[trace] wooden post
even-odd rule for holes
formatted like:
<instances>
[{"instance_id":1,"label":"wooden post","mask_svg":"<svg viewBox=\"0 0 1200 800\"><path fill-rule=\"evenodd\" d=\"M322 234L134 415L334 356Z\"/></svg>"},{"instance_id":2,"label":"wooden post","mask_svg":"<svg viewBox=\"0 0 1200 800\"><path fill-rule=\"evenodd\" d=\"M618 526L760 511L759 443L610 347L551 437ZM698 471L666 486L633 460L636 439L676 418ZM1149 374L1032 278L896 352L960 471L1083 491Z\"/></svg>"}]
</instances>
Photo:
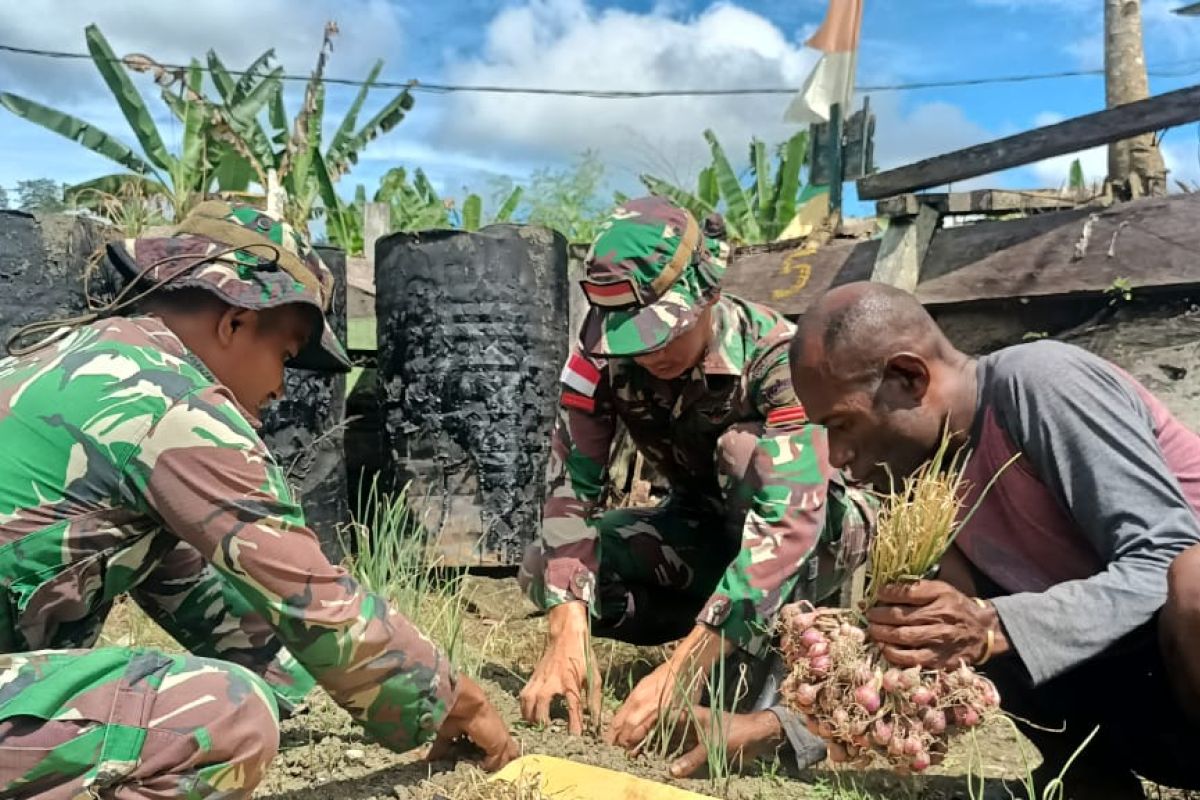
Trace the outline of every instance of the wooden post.
<instances>
[{"instance_id":1,"label":"wooden post","mask_svg":"<svg viewBox=\"0 0 1200 800\"><path fill-rule=\"evenodd\" d=\"M915 291L920 277L920 268L939 219L939 212L927 205L921 205L916 215L892 220L883 236L870 280L889 284L910 292Z\"/></svg>"},{"instance_id":2,"label":"wooden post","mask_svg":"<svg viewBox=\"0 0 1200 800\"><path fill-rule=\"evenodd\" d=\"M373 202L365 204L364 215L364 254L373 268L375 261L375 247L377 240L389 233L390 223L390 210L388 204Z\"/></svg>"},{"instance_id":3,"label":"wooden post","mask_svg":"<svg viewBox=\"0 0 1200 800\"><path fill-rule=\"evenodd\" d=\"M830 106L829 133L829 154L830 176L829 204L830 216L840 219L842 207L843 173L843 162L842 123L841 106L838 102Z\"/></svg>"}]
</instances>

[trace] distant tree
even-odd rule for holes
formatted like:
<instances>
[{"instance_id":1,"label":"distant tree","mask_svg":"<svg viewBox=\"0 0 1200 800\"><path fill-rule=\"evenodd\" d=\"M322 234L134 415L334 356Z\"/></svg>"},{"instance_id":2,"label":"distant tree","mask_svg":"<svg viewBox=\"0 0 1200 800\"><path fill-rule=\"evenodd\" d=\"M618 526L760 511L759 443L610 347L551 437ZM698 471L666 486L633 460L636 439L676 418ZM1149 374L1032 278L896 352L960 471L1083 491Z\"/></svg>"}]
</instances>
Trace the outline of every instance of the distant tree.
<instances>
[{"instance_id":1,"label":"distant tree","mask_svg":"<svg viewBox=\"0 0 1200 800\"><path fill-rule=\"evenodd\" d=\"M9 209L9 202L7 193L3 186L0 186L0 210Z\"/></svg>"},{"instance_id":2,"label":"distant tree","mask_svg":"<svg viewBox=\"0 0 1200 800\"><path fill-rule=\"evenodd\" d=\"M18 207L21 211L51 213L63 211L66 206L64 195L65 186L47 178L36 179L17 182L16 191L18 202Z\"/></svg>"},{"instance_id":3,"label":"distant tree","mask_svg":"<svg viewBox=\"0 0 1200 800\"><path fill-rule=\"evenodd\" d=\"M544 168L534 172L524 195L524 217L529 223L543 225L559 231L571 242L590 243L598 226L603 220L613 204L611 199L600 194L606 169L595 152L586 150L571 166L564 168Z\"/></svg>"}]
</instances>

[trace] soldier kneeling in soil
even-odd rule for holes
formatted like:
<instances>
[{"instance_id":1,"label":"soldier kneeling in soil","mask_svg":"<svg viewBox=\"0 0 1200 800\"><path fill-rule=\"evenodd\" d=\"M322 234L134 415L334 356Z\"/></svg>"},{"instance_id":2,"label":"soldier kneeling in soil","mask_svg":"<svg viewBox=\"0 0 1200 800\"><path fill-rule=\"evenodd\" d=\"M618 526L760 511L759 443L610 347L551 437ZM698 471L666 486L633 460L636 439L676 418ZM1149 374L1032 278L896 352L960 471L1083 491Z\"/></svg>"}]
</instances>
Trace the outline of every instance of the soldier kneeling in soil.
<instances>
[{"instance_id":1,"label":"soldier kneeling in soil","mask_svg":"<svg viewBox=\"0 0 1200 800\"><path fill-rule=\"evenodd\" d=\"M599 715L599 679L588 633L647 646L681 640L670 659L637 685L606 731L608 741L632 749L644 742L662 716L678 713L677 690L693 669L705 671L738 649L760 668L770 653L771 626L781 605L790 598L816 600L831 598L864 556L872 510L863 494L845 488L827 465L825 431L807 421L791 386L787 353L794 326L772 310L719 292L729 248L703 231L690 213L661 198L643 198L621 206L603 226L588 255L583 288L592 306L562 376L559 415L554 429L542 534L527 553L521 579L534 602L548 611L549 635L543 656L520 699L524 719L545 724L553 697L565 696L571 734L582 732L581 695L590 686L587 705L594 720ZM670 483L670 498L660 507L597 512L618 419L624 422L641 454ZM824 754L796 716L773 704L770 689L757 709L725 720L729 756L750 760L790 741L803 768ZM675 775L691 774L706 762L699 746L671 766Z\"/></svg>"},{"instance_id":2,"label":"soldier kneeling in soil","mask_svg":"<svg viewBox=\"0 0 1200 800\"><path fill-rule=\"evenodd\" d=\"M972 663L995 682L1006 710L1042 753L1043 763L1033 774L1038 798L1066 766L1064 798L1143 798L1139 776L1170 786L1200 789L1200 436L1184 427L1146 388L1111 363L1072 345L1049 341L1020 344L976 359L957 350L913 295L879 283L856 283L833 289L806 311L790 353L797 394L814 420L827 426L831 463L882 489L910 474L933 454L948 424L957 446L970 448L964 514L995 474L999 478L959 533L936 579L885 588L868 615L869 632L895 666L941 668Z\"/></svg>"},{"instance_id":3,"label":"soldier kneeling in soil","mask_svg":"<svg viewBox=\"0 0 1200 800\"><path fill-rule=\"evenodd\" d=\"M477 685L454 672L446 657L405 619L325 559L278 467L256 432L261 408L281 395L285 365L344 372L349 362L324 320L334 277L304 240L287 225L257 210L213 201L202 204L171 236L109 244L109 259L131 280L124 295L99 318L0 364L0 747L0 796L162 798L249 797L278 749L277 693L287 698L289 680L277 656L284 647L331 696L379 742L402 752L435 738L433 756L444 755L452 740L465 735L485 751L485 767L497 768L516 755L516 745ZM114 599L126 592L191 653L94 646Z\"/></svg>"}]
</instances>

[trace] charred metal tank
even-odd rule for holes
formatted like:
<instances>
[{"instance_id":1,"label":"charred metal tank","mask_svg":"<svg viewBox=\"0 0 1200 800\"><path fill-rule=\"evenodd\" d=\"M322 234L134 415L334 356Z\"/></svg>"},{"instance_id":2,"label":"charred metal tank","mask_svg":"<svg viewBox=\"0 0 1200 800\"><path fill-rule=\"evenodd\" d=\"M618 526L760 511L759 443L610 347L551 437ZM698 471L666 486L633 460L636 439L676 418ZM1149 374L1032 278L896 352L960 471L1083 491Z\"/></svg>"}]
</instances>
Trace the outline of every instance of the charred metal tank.
<instances>
[{"instance_id":1,"label":"charred metal tank","mask_svg":"<svg viewBox=\"0 0 1200 800\"><path fill-rule=\"evenodd\" d=\"M476 232L446 231L394 234L377 242L376 269L379 380L387 448L387 466L394 489L411 482L409 497L447 566L511 566L519 563L523 548L537 533L545 490L544 478L559 375L568 343L567 242L559 233L535 226L493 225Z\"/></svg>"},{"instance_id":2,"label":"charred metal tank","mask_svg":"<svg viewBox=\"0 0 1200 800\"><path fill-rule=\"evenodd\" d=\"M335 562L343 557L343 526L350 520L349 495L344 447L346 376L339 374L323 374L305 370L287 369L284 398L264 414L262 435L269 448L288 475L289 481L299 494L307 523L314 530L326 555ZM344 347L347 333L345 253L338 248L317 247L318 254L335 276L335 292L328 320Z\"/></svg>"}]
</instances>

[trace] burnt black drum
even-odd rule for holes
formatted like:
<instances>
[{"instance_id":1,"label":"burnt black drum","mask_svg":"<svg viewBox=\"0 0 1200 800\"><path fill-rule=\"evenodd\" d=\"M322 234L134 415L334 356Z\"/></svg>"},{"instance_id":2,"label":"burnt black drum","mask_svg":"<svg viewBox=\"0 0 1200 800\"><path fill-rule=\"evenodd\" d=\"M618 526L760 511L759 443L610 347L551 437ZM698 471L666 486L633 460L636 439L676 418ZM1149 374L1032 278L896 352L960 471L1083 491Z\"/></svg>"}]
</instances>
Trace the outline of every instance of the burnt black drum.
<instances>
[{"instance_id":1,"label":"burnt black drum","mask_svg":"<svg viewBox=\"0 0 1200 800\"><path fill-rule=\"evenodd\" d=\"M9 355L2 347L12 332L28 323L77 315L87 310L85 283L94 297L102 303L112 297L111 275L101 262L106 236L116 236L100 224L80 217L65 215L33 215L16 211L0 211L0 359Z\"/></svg>"},{"instance_id":2,"label":"burnt black drum","mask_svg":"<svg viewBox=\"0 0 1200 800\"><path fill-rule=\"evenodd\" d=\"M341 526L350 521L350 504L344 444L346 375L287 369L284 398L264 414L262 434L270 450L288 475L290 483L299 493L306 520L317 536L326 555L336 563L343 557ZM344 347L347 334L346 299L346 264L344 252L339 249L319 246L315 249L335 276L335 293L328 319Z\"/></svg>"},{"instance_id":3,"label":"burnt black drum","mask_svg":"<svg viewBox=\"0 0 1200 800\"><path fill-rule=\"evenodd\" d=\"M540 520L550 431L557 401L559 375L567 352L567 241L560 234L538 226L493 225L476 232L448 231L394 234L378 241L376 267L379 372L388 476L394 489L411 482L410 495L446 566L512 566L519 563L524 546L535 537Z\"/></svg>"}]
</instances>

